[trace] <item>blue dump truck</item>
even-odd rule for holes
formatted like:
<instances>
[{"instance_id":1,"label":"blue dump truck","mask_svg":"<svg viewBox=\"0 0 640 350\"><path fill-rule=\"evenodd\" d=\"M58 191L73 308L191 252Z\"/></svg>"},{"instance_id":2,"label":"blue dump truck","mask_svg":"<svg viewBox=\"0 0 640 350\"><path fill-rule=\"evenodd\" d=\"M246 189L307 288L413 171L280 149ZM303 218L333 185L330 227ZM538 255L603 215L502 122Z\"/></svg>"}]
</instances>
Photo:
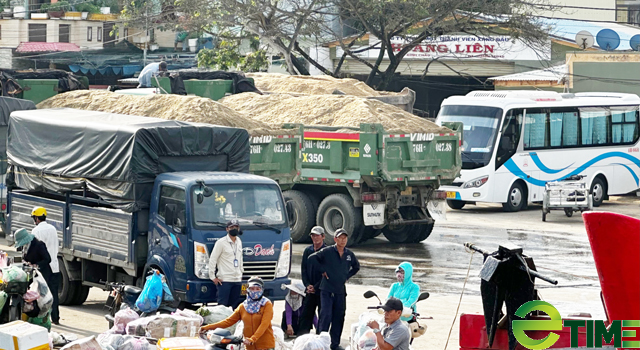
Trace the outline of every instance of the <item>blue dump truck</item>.
<instances>
[{"instance_id":1,"label":"blue dump truck","mask_svg":"<svg viewBox=\"0 0 640 350\"><path fill-rule=\"evenodd\" d=\"M48 213L47 221L56 227L60 242L59 259L61 270L60 304L79 305L85 301L90 287L104 288L107 282L121 282L141 286L149 269L159 269L165 276L175 299L187 304L213 302L216 298L216 287L209 278L208 261L215 242L226 235L226 221L238 219L243 230L244 280L256 274L265 280L265 293L273 300L283 300L285 295L283 285L290 282L291 249L290 232L281 191L276 182L268 178L249 174L249 134L243 129L72 109L43 109L13 112L9 120L7 149L8 233L21 228L33 229L31 210L36 206L44 206Z\"/></svg>"}]
</instances>

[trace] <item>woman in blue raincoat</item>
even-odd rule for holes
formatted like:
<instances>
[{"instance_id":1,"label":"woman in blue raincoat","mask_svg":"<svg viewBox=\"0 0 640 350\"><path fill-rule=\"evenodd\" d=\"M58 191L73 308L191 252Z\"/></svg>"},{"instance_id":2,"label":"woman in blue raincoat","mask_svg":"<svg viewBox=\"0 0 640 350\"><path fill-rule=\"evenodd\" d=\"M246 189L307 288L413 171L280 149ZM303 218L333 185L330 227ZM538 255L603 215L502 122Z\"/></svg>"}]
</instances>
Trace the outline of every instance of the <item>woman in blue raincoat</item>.
<instances>
[{"instance_id":1,"label":"woman in blue raincoat","mask_svg":"<svg viewBox=\"0 0 640 350\"><path fill-rule=\"evenodd\" d=\"M393 297L397 298L401 300L405 308L411 308L416 312L416 307L415 303L417 302L420 292L420 287L412 281L413 267L411 263L407 262L401 262L395 271L398 282L394 283L391 287L389 293L388 298ZM411 320L411 317L401 317L402 320L407 321Z\"/></svg>"}]
</instances>

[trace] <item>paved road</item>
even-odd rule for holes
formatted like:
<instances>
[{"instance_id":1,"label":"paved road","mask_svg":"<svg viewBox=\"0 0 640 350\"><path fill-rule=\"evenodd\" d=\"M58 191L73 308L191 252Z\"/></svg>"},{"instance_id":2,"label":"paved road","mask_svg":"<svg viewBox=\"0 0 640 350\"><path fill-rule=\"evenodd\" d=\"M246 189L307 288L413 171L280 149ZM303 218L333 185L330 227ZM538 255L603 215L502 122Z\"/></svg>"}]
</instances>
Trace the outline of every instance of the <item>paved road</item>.
<instances>
[{"instance_id":1,"label":"paved road","mask_svg":"<svg viewBox=\"0 0 640 350\"><path fill-rule=\"evenodd\" d=\"M424 242L410 245L392 244L381 236L353 249L360 260L362 269L348 287L348 304L346 325L356 322L359 316L371 302L360 297L365 290L371 289L384 296L394 277L393 270L403 260L411 261L416 268L416 280L423 289L431 292L431 297L420 305L421 312L434 318L423 322L429 326L428 335L415 340L414 349L439 349L454 350L458 348L458 323L454 321L452 334L446 347L447 337L458 308L460 313L480 312L482 308L479 293L479 280L477 276L483 262L479 254L474 255L470 262L471 254L464 249L463 243L472 242L487 250L495 250L500 242L509 242L522 246L526 255L533 257L540 272L559 281L558 287L538 282L542 298L557 306L562 314L587 311L600 320L604 315L599 298L599 285L584 226L580 214L568 219L562 212L553 212L545 223L541 222L540 206L532 206L529 210L517 213L505 213L496 205L466 206L462 211L448 211L448 221L437 223L431 236ZM93 288L86 303L80 307L61 307L62 325L53 327L55 331L83 336L97 334L106 330L107 324L103 317L103 305L107 293ZM640 197L617 197L596 210L612 211L640 218ZM295 244L294 250L292 278L299 276L299 263L305 245ZM279 324L284 302L276 302L274 322ZM343 346L348 340L348 325L343 334ZM460 297L468 274L464 297ZM0 249L8 249L0 245Z\"/></svg>"}]
</instances>

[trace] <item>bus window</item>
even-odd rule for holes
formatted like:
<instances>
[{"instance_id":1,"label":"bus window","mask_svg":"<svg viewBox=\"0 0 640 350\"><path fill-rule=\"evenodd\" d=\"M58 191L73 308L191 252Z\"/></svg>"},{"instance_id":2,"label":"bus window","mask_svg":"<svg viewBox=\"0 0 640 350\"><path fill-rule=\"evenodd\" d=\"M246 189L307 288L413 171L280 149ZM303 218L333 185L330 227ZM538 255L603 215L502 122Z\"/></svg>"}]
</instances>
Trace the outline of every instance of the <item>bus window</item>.
<instances>
[{"instance_id":1,"label":"bus window","mask_svg":"<svg viewBox=\"0 0 640 350\"><path fill-rule=\"evenodd\" d=\"M582 137L582 146L595 145L603 145L608 143L607 137L608 131L608 109L601 107L591 107L587 108L580 108L580 114Z\"/></svg>"},{"instance_id":2,"label":"bus window","mask_svg":"<svg viewBox=\"0 0 640 350\"><path fill-rule=\"evenodd\" d=\"M500 136L500 143L497 151L496 162L496 170L515 154L519 143L523 117L523 110L521 109L507 111Z\"/></svg>"},{"instance_id":3,"label":"bus window","mask_svg":"<svg viewBox=\"0 0 640 350\"><path fill-rule=\"evenodd\" d=\"M568 110L550 109L549 120L550 134L549 147L577 146L578 142L578 110Z\"/></svg>"},{"instance_id":4,"label":"bus window","mask_svg":"<svg viewBox=\"0 0 640 350\"><path fill-rule=\"evenodd\" d=\"M629 107L611 107L612 139L612 143L615 144L635 143L638 133L638 107Z\"/></svg>"},{"instance_id":5,"label":"bus window","mask_svg":"<svg viewBox=\"0 0 640 350\"><path fill-rule=\"evenodd\" d=\"M524 149L533 149L544 148L547 144L547 136L546 129L547 113L542 110L529 109L526 114L524 133Z\"/></svg>"}]
</instances>

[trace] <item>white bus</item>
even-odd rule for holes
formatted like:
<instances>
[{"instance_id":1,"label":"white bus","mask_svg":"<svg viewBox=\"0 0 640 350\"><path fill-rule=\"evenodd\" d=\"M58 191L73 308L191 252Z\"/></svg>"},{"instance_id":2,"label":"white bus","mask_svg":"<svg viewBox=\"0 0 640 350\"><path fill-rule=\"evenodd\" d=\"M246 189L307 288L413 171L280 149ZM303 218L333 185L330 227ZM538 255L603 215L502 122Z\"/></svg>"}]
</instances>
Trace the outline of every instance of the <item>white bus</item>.
<instances>
[{"instance_id":1,"label":"white bus","mask_svg":"<svg viewBox=\"0 0 640 350\"><path fill-rule=\"evenodd\" d=\"M475 91L463 96L454 96L444 100L436 122L463 122L462 175L450 186L441 186L442 191L446 189L449 207L460 210L464 205L479 202L502 203L504 211L518 211L526 207L529 202L542 202L545 182L563 179L572 175L585 175L593 197L593 205L598 206L610 195L625 194L640 188L639 97L633 94L611 93L589 93L561 94L552 91Z\"/></svg>"}]
</instances>

